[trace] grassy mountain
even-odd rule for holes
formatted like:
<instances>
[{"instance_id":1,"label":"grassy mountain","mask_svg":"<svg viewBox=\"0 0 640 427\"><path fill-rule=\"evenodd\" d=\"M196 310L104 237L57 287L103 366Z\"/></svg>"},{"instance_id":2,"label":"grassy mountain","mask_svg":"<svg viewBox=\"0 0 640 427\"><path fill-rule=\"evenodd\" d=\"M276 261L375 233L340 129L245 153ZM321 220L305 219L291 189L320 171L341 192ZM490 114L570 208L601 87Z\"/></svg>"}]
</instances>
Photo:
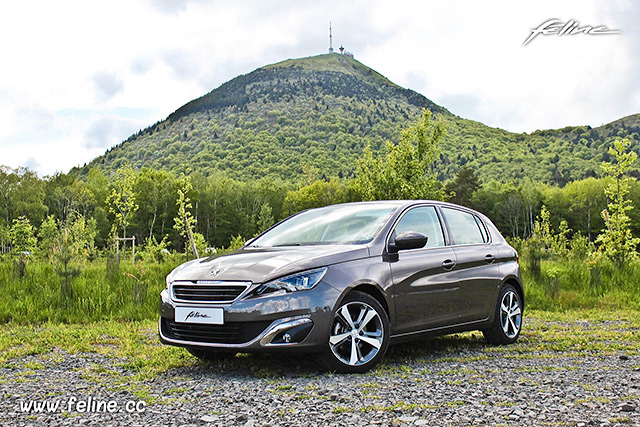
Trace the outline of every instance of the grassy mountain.
<instances>
[{"instance_id":1,"label":"grassy mountain","mask_svg":"<svg viewBox=\"0 0 640 427\"><path fill-rule=\"evenodd\" d=\"M621 135L632 138L636 151L640 146L640 115L630 116L600 128L576 127L536 132L530 135L513 133L459 117L414 91L402 88L354 59L336 53L290 60L260 68L248 74L239 76L207 94L182 106L165 120L137 133L78 170L81 175L94 165L108 173L129 161L135 168L148 167L176 171L199 171L206 175L222 170L231 177L248 180L270 175L289 180L351 175L356 161L366 144L379 151L385 140L398 141L401 130L419 117L422 107L431 110L436 118L444 122L448 131L436 166L442 179L451 178L463 164L473 167L483 179L519 180L525 177L562 185L569 181L599 174L599 163L608 157L607 149L613 137Z\"/></svg>"}]
</instances>

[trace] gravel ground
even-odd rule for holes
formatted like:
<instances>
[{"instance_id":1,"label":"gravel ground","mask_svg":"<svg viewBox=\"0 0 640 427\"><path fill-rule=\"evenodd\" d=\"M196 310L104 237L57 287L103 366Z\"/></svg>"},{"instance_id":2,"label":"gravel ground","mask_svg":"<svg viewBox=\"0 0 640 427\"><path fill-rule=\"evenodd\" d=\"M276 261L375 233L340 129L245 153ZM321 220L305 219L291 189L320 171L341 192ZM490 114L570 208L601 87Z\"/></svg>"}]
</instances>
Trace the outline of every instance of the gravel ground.
<instances>
[{"instance_id":1,"label":"gravel ground","mask_svg":"<svg viewBox=\"0 0 640 427\"><path fill-rule=\"evenodd\" d=\"M0 368L0 426L84 425L91 426L123 425L142 426L171 425L271 426L282 425L319 426L414 425L419 426L500 425L579 426L640 425L640 358L635 351L594 351L577 353L570 348L553 349L554 345L540 346L536 333L525 330L519 344L508 348L486 346L477 333L431 339L418 343L392 346L382 366L366 375L341 375L325 373L305 356L242 355L230 360L208 364L198 363L170 370L150 379L134 381L126 360L97 353L70 353L60 350L10 361ZM623 330L636 336L624 323L581 321L561 327L594 330ZM90 397L95 402L114 402L115 413L103 408L97 412L80 411L77 401L87 402ZM61 405L52 413L40 413L21 407L32 400L45 401Z\"/></svg>"}]
</instances>

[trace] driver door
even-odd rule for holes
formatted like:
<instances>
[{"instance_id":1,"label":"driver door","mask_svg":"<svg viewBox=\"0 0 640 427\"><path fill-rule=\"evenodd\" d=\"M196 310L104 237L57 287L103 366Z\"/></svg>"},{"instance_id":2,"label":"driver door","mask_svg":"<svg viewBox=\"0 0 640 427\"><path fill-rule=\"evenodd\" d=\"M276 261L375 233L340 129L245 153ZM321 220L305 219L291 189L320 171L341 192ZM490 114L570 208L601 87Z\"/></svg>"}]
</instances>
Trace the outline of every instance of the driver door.
<instances>
[{"instance_id":1,"label":"driver door","mask_svg":"<svg viewBox=\"0 0 640 427\"><path fill-rule=\"evenodd\" d=\"M396 333L403 333L435 328L456 322L457 312L455 304L459 290L456 267L456 255L452 248L446 244L441 220L435 206L419 206L410 209L401 217L390 237L391 242L400 232L413 231L426 235L428 239L425 247L419 249L401 250L390 262L393 285L393 295L396 317Z\"/></svg>"}]
</instances>

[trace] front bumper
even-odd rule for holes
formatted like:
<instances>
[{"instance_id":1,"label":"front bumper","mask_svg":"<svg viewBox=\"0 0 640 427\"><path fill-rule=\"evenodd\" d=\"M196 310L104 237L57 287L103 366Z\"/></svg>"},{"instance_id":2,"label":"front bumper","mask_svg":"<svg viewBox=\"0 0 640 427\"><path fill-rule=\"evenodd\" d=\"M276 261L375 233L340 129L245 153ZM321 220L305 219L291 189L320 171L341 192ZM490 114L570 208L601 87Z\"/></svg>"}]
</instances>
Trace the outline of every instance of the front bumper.
<instances>
[{"instance_id":1,"label":"front bumper","mask_svg":"<svg viewBox=\"0 0 640 427\"><path fill-rule=\"evenodd\" d=\"M310 290L252 297L250 292L230 304L218 304L186 303L173 301L167 292L162 293L160 305L159 334L161 342L171 345L207 349L235 350L241 352L249 352L287 350L311 351L325 345L334 307L340 295L336 289L321 282ZM214 308L224 308L223 325L216 325L189 323L179 323L175 321L175 307Z\"/></svg>"}]
</instances>

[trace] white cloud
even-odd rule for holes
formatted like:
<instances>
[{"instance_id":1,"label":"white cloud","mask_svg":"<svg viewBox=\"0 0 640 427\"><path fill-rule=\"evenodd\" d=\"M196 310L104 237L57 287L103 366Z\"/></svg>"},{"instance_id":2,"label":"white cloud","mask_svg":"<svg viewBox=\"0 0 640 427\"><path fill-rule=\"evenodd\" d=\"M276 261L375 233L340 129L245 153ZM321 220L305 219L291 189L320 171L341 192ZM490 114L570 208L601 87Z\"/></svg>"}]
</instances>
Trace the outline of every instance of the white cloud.
<instances>
[{"instance_id":1,"label":"white cloud","mask_svg":"<svg viewBox=\"0 0 640 427\"><path fill-rule=\"evenodd\" d=\"M100 116L88 127L84 134L84 141L83 146L86 148L96 148L105 149L124 140L122 135L130 135L147 126L138 120L129 119L113 115L106 115Z\"/></svg>"},{"instance_id":2,"label":"white cloud","mask_svg":"<svg viewBox=\"0 0 640 427\"><path fill-rule=\"evenodd\" d=\"M246 2L197 0L129 2L118 0L106 3L71 0L62 2L31 1L6 3L0 6L0 39L12 41L1 46L4 67L0 68L0 164L35 166L40 173L50 173L90 161L107 147L126 139L131 133L160 120L185 103L231 79L268 63L326 52L328 21L333 23L334 49L343 44L357 59L401 85L417 91L459 115L516 132L581 124L598 125L638 111L640 103L639 66L640 31L635 29L640 7L628 1L513 2L504 0L492 3L463 0L443 3L404 1L307 2L270 0ZM522 45L531 28L550 18L579 20L583 24L602 25L623 30L620 36L540 36L523 49Z\"/></svg>"},{"instance_id":3,"label":"white cloud","mask_svg":"<svg viewBox=\"0 0 640 427\"><path fill-rule=\"evenodd\" d=\"M99 72L93 75L93 81L96 91L97 99L102 102L110 99L120 92L123 92L124 85L121 79L120 80L116 74L105 72Z\"/></svg>"}]
</instances>

